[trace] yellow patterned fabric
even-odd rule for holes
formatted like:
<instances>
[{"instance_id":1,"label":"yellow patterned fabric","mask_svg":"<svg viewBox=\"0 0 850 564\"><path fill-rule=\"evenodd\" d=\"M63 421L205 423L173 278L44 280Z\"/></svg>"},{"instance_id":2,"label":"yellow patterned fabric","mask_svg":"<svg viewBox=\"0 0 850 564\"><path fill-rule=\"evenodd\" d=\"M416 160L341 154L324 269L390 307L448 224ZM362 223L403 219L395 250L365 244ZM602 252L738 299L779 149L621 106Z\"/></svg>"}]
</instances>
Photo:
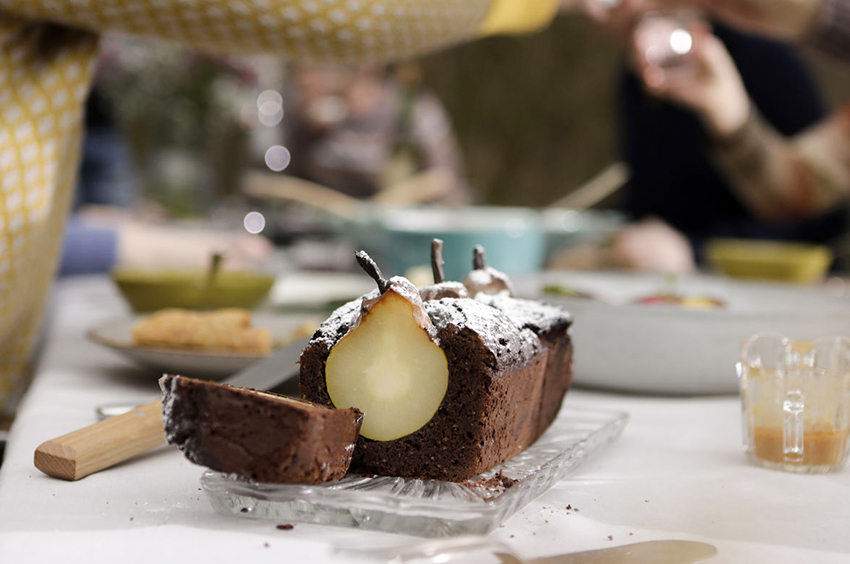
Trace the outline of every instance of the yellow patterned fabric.
<instances>
[{"instance_id":1,"label":"yellow patterned fabric","mask_svg":"<svg viewBox=\"0 0 850 564\"><path fill-rule=\"evenodd\" d=\"M488 15L482 23L480 31L486 34L527 32L535 30L547 24L557 13L559 6L558 0L542 0L525 2L514 0L494 0Z\"/></svg>"},{"instance_id":2,"label":"yellow patterned fabric","mask_svg":"<svg viewBox=\"0 0 850 564\"><path fill-rule=\"evenodd\" d=\"M380 61L417 55L486 33L524 31L544 25L553 14L553 0L0 0L0 411L10 412L27 381L27 367L39 330L50 285L55 274L65 222L73 193L81 146L83 106L91 83L98 46L97 31L111 31L176 40L201 50L234 53L266 51L297 60Z\"/></svg>"}]
</instances>

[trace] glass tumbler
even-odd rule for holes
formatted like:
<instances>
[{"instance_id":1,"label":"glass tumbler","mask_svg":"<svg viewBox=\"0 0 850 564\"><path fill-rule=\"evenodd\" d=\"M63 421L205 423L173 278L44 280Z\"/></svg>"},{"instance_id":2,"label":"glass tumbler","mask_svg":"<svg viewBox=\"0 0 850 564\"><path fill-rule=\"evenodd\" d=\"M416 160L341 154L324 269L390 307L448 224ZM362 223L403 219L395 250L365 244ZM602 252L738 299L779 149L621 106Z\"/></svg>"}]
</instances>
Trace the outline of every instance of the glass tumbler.
<instances>
[{"instance_id":1,"label":"glass tumbler","mask_svg":"<svg viewBox=\"0 0 850 564\"><path fill-rule=\"evenodd\" d=\"M694 38L690 30L693 25L700 17L698 13L691 10L673 10L669 11L655 11L644 14L636 25L634 31L634 45L643 55L647 63L666 71L690 70L691 55L694 45Z\"/></svg>"},{"instance_id":2,"label":"glass tumbler","mask_svg":"<svg viewBox=\"0 0 850 564\"><path fill-rule=\"evenodd\" d=\"M749 462L764 467L798 473L825 473L842 469L848 457L848 438L850 434L850 339L843 337L826 338L811 342L796 342L777 334L758 334L745 341L737 368L742 402L744 446Z\"/></svg>"}]
</instances>

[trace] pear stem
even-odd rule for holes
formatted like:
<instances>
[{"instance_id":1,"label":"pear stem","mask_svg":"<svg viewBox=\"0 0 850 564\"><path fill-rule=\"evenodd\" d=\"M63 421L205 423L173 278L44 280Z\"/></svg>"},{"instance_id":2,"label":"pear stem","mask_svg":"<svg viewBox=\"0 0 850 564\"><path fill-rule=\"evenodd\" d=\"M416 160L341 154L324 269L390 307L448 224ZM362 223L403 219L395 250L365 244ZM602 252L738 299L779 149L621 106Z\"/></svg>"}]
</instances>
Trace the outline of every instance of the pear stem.
<instances>
[{"instance_id":1,"label":"pear stem","mask_svg":"<svg viewBox=\"0 0 850 564\"><path fill-rule=\"evenodd\" d=\"M473 264L473 268L476 270L483 270L487 268L487 263L486 259L485 250L483 246L479 245L475 245L474 249Z\"/></svg>"},{"instance_id":2,"label":"pear stem","mask_svg":"<svg viewBox=\"0 0 850 564\"><path fill-rule=\"evenodd\" d=\"M224 253L216 252L212 254L206 276L205 287L209 288L213 286L220 271L224 257Z\"/></svg>"},{"instance_id":3,"label":"pear stem","mask_svg":"<svg viewBox=\"0 0 850 564\"><path fill-rule=\"evenodd\" d=\"M445 282L444 263L442 256L443 241L436 238L432 240L431 247L431 263L433 275L435 283L439 284Z\"/></svg>"},{"instance_id":4,"label":"pear stem","mask_svg":"<svg viewBox=\"0 0 850 564\"><path fill-rule=\"evenodd\" d=\"M388 290L389 286L388 281L383 276L377 264L365 251L361 250L355 254L358 263L365 272L376 281L380 293L383 294Z\"/></svg>"}]
</instances>

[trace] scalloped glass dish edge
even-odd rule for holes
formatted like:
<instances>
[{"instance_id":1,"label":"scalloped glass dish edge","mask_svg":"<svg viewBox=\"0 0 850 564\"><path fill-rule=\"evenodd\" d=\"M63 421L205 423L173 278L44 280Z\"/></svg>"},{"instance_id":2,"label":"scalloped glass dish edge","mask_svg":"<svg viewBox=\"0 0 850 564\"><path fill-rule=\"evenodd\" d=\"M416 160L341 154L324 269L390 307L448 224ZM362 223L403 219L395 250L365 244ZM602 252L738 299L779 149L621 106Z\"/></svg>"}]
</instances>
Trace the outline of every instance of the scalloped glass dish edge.
<instances>
[{"instance_id":1,"label":"scalloped glass dish edge","mask_svg":"<svg viewBox=\"0 0 850 564\"><path fill-rule=\"evenodd\" d=\"M617 411L579 408L565 406L551 426L537 442L523 452L494 469L463 483L455 483L376 476L349 476L340 481L319 485L267 484L253 483L233 475L206 471L201 478L202 487L215 511L221 514L258 519L274 520L280 523L308 523L357 528L425 537L435 537L489 533L518 511L571 473L582 463L618 438L628 421L628 414Z\"/></svg>"}]
</instances>

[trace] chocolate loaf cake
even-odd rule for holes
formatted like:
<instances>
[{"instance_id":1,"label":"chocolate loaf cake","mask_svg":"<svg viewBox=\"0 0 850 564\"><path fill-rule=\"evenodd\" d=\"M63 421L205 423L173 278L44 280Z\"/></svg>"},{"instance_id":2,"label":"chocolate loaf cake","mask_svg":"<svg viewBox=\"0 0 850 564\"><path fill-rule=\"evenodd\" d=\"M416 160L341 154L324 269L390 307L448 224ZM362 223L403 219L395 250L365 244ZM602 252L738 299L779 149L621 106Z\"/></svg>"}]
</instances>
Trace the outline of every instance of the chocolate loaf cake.
<instances>
[{"instance_id":1,"label":"chocolate loaf cake","mask_svg":"<svg viewBox=\"0 0 850 564\"><path fill-rule=\"evenodd\" d=\"M237 388L213 382L166 375L159 380L163 394L163 413L166 438L169 443L177 445L191 461L218 471L239 474L257 482L315 484L342 478L347 473L363 416L357 409L333 409L288 397L244 388Z\"/></svg>"},{"instance_id":2,"label":"chocolate loaf cake","mask_svg":"<svg viewBox=\"0 0 850 564\"><path fill-rule=\"evenodd\" d=\"M572 378L572 347L569 335L571 320L567 312L535 302L514 299L506 296L485 296L478 300L467 298L444 298L420 303L431 323L432 338L445 355L448 368L448 384L443 399L432 418L418 430L393 440L374 440L359 436L351 468L354 472L451 481L464 481L496 466L527 448L546 430L557 414ZM337 309L318 330L302 354L300 384L303 398L333 408L326 381L325 369L333 348L361 322L361 303L373 303L381 294L376 291ZM369 420L369 411L364 409L364 418Z\"/></svg>"},{"instance_id":3,"label":"chocolate loaf cake","mask_svg":"<svg viewBox=\"0 0 850 564\"><path fill-rule=\"evenodd\" d=\"M538 416L539 429L537 434L542 434L558 414L564 397L572 383L573 375L572 365L573 361L573 352L571 340L564 337L570 323L564 324L564 311L559 308L534 301L512 298L503 295L493 296L479 295L477 299L503 312L525 329L532 331L537 337L548 352Z\"/></svg>"}]
</instances>

